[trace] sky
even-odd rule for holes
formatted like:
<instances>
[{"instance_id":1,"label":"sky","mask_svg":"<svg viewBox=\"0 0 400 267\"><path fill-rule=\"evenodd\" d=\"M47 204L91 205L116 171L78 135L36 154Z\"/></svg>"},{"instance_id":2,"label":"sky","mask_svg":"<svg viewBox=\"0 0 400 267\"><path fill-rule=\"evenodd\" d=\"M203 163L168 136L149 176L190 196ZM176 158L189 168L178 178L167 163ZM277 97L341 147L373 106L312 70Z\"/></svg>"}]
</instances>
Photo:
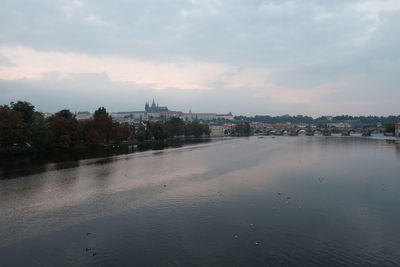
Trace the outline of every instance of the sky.
<instances>
[{"instance_id":1,"label":"sky","mask_svg":"<svg viewBox=\"0 0 400 267\"><path fill-rule=\"evenodd\" d=\"M111 1L85 0L0 0L0 105L19 100L30 101L40 111L53 112L66 108L76 111L92 111L102 105L110 111L143 110L145 101L156 100L161 105L167 105L171 110L228 113L247 115L295 115L300 114L313 116L346 114L355 115L400 115L400 0L224 0L115 0Z\"/></svg>"}]
</instances>

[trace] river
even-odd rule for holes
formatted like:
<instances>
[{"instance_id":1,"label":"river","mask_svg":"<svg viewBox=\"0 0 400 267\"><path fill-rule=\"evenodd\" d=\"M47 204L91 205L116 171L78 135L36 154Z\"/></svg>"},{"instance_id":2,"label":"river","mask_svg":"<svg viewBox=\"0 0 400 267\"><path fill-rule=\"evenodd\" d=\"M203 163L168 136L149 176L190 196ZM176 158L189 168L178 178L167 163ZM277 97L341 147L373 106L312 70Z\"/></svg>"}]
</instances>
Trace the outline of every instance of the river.
<instances>
[{"instance_id":1,"label":"river","mask_svg":"<svg viewBox=\"0 0 400 267\"><path fill-rule=\"evenodd\" d=\"M160 150L117 155L94 159L85 159L41 164L34 167L21 165L18 170L2 170L0 180L0 266L344 266L400 266L400 152L400 146L396 142L382 139L354 137L285 137L281 136L222 139Z\"/></svg>"}]
</instances>

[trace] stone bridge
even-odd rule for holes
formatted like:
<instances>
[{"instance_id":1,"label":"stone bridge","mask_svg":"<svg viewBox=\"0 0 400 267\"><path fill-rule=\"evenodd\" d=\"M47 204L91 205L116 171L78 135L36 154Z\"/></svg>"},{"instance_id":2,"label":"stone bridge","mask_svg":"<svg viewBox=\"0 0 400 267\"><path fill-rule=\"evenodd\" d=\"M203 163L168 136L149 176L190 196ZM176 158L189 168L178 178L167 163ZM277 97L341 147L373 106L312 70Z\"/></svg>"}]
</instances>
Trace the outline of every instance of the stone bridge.
<instances>
[{"instance_id":1,"label":"stone bridge","mask_svg":"<svg viewBox=\"0 0 400 267\"><path fill-rule=\"evenodd\" d=\"M278 136L283 135L296 136L302 133L308 136L313 136L317 134L324 136L330 136L333 134L339 134L343 136L349 136L353 133L357 133L363 136L371 136L372 133L385 133L385 127L375 127L353 128L324 128L326 127L308 128L282 127L273 128L263 129L258 129L253 132L257 135L274 135Z\"/></svg>"}]
</instances>

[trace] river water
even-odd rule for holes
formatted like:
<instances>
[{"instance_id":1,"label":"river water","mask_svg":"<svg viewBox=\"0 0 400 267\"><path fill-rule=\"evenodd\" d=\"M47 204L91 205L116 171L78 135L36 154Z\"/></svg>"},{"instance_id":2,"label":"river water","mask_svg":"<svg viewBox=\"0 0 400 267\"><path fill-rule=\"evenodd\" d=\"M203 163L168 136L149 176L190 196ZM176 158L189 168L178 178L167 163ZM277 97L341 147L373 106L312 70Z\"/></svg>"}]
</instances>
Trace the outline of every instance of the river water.
<instances>
[{"instance_id":1,"label":"river water","mask_svg":"<svg viewBox=\"0 0 400 267\"><path fill-rule=\"evenodd\" d=\"M355 137L300 137L257 137L215 140L211 142L161 150L111 156L102 158L43 164L22 172L10 178L4 170L1 174L9 179L0 179L0 266L344 266L400 266L400 146L393 141Z\"/></svg>"}]
</instances>

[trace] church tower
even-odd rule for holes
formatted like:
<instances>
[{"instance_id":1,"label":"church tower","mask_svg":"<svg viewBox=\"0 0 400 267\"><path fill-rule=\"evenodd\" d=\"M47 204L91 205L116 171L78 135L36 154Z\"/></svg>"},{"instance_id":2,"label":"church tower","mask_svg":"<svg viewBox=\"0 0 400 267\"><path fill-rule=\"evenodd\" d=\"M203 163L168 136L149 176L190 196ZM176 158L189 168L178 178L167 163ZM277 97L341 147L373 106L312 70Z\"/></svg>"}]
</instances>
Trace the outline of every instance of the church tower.
<instances>
[{"instance_id":1,"label":"church tower","mask_svg":"<svg viewBox=\"0 0 400 267\"><path fill-rule=\"evenodd\" d=\"M168 107L166 106L160 106L158 102L156 103L154 99L154 97L151 105L146 100L145 107L145 111L148 112L161 112L168 111Z\"/></svg>"},{"instance_id":2,"label":"church tower","mask_svg":"<svg viewBox=\"0 0 400 267\"><path fill-rule=\"evenodd\" d=\"M156 105L154 99L153 100L151 107L151 111L154 112L157 110Z\"/></svg>"}]
</instances>

